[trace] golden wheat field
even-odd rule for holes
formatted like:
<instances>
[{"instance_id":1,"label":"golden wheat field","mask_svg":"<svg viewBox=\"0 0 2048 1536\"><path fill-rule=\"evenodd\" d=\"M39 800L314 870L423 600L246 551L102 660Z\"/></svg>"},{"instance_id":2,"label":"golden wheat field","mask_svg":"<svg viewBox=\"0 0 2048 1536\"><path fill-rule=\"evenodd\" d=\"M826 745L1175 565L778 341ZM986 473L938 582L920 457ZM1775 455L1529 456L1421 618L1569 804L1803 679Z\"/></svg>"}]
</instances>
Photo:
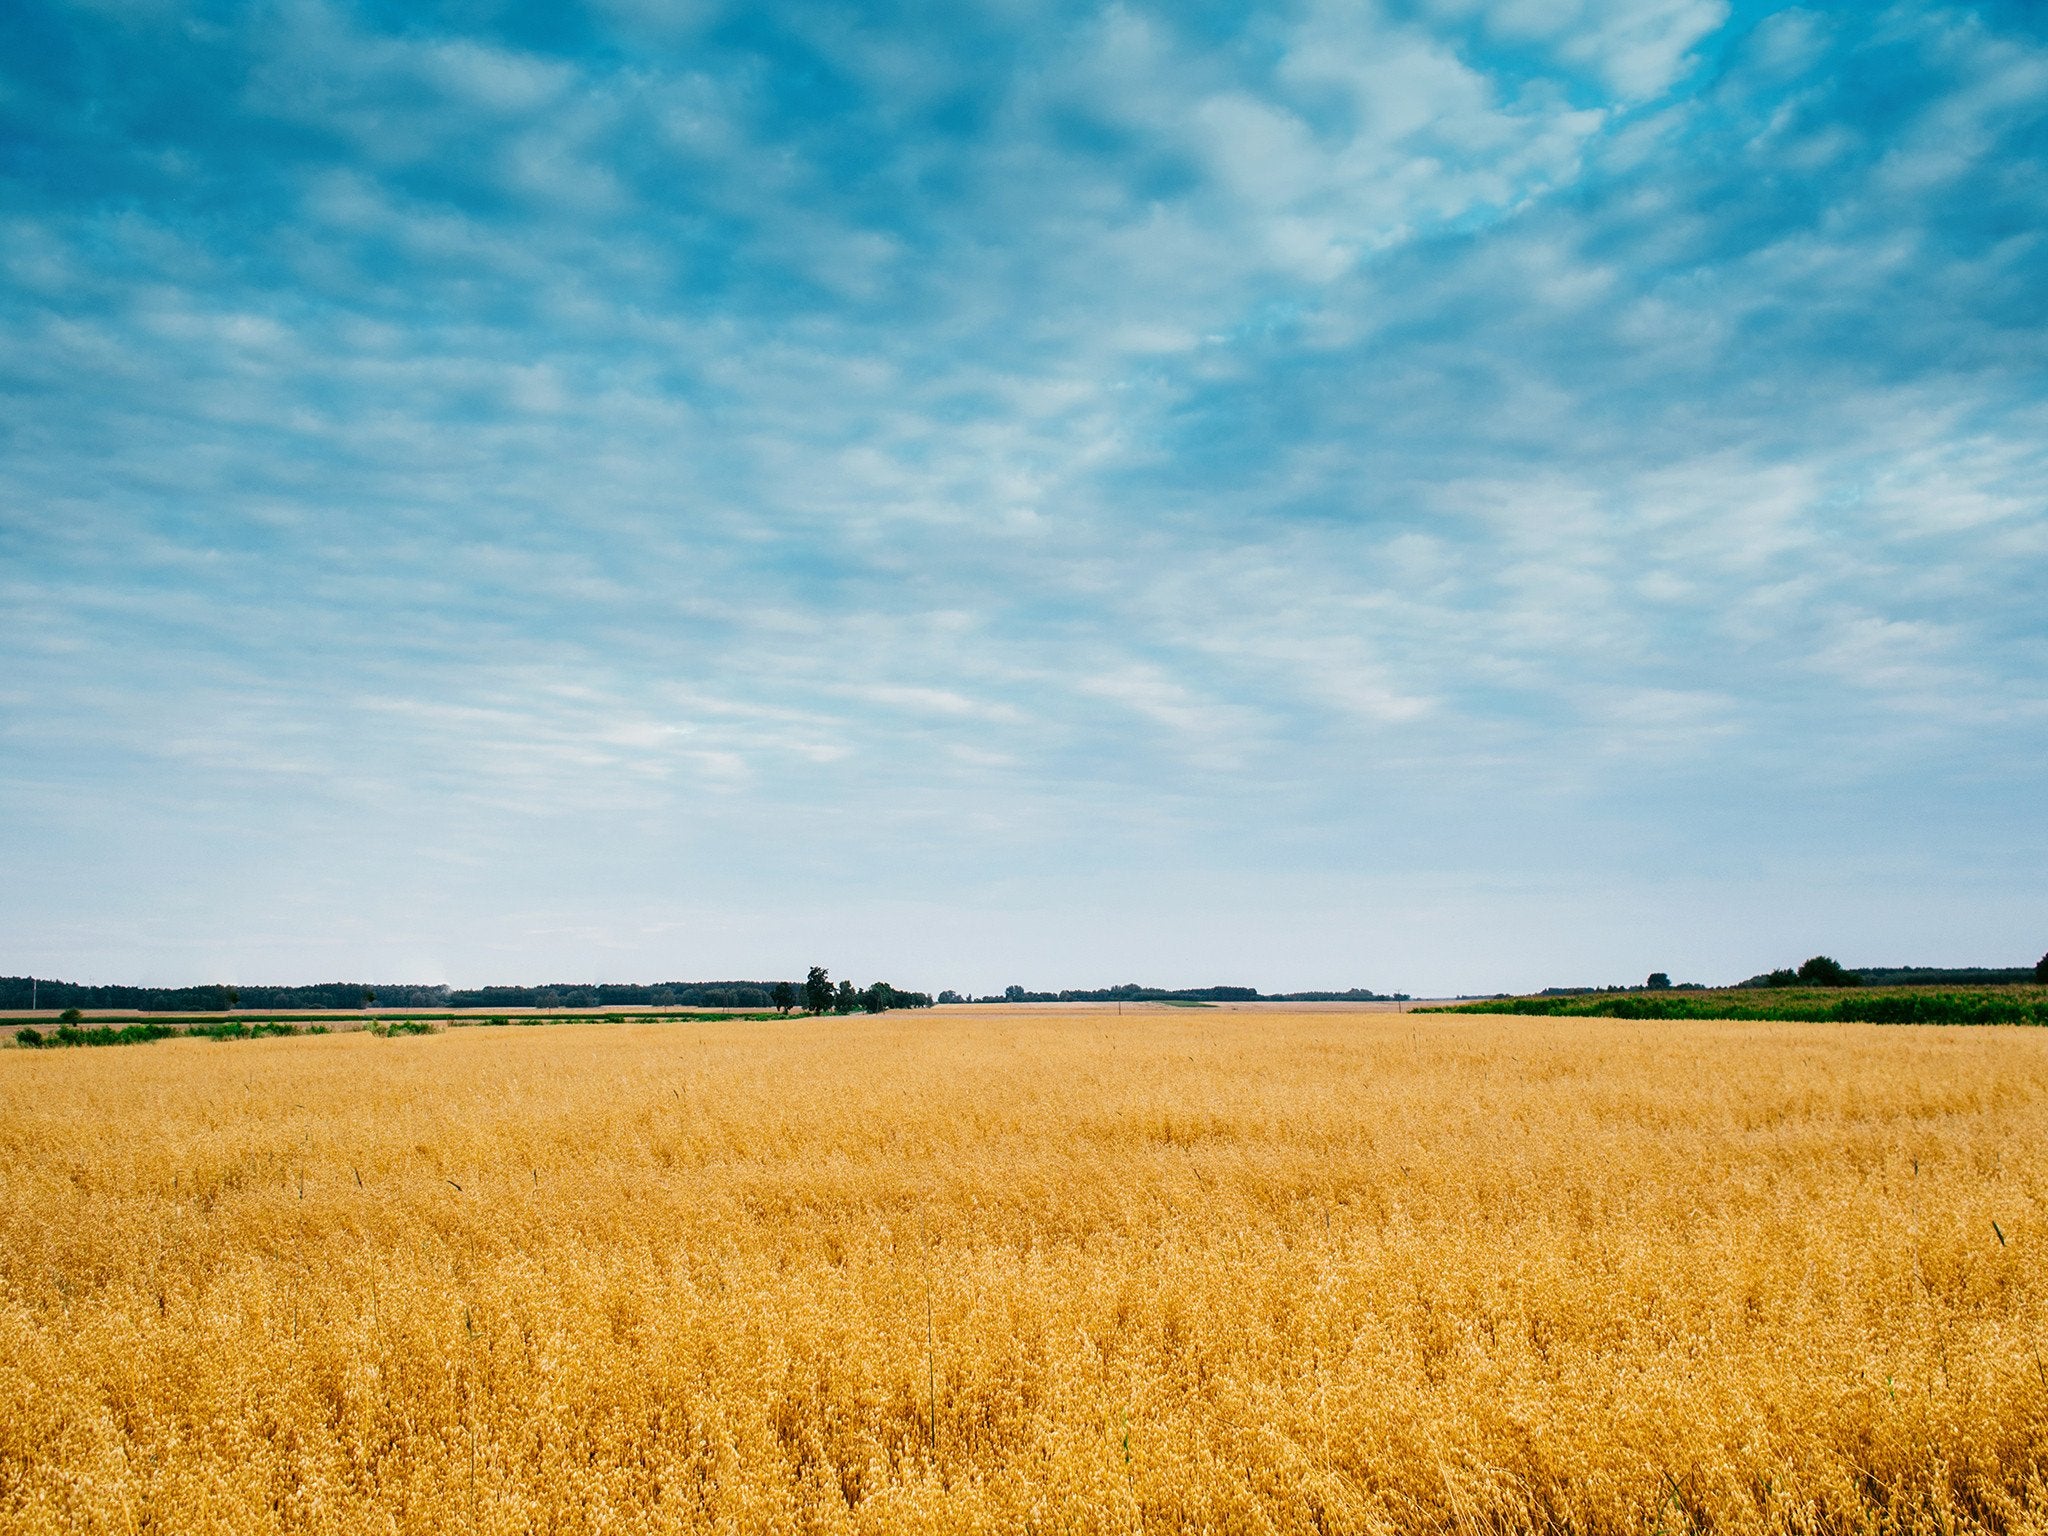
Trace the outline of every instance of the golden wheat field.
<instances>
[{"instance_id":1,"label":"golden wheat field","mask_svg":"<svg viewBox=\"0 0 2048 1536\"><path fill-rule=\"evenodd\" d=\"M854 1020L566 1027L0 1054L0 1530L60 1532L1209 1531L2033 1531L2048 1525L2048 1036L2023 1031L1241 1012L974 1009Z\"/></svg>"}]
</instances>

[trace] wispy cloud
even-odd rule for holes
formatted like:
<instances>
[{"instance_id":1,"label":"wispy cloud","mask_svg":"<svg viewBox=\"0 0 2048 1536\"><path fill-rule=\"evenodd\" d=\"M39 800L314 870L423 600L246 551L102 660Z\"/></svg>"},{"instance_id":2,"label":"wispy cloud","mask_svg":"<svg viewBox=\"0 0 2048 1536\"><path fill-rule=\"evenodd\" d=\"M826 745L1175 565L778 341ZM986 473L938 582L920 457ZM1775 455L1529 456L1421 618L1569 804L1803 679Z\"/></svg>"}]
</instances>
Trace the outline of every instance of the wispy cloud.
<instances>
[{"instance_id":1,"label":"wispy cloud","mask_svg":"<svg viewBox=\"0 0 2048 1536\"><path fill-rule=\"evenodd\" d=\"M383 932L465 977L505 963L489 914L551 934L703 928L729 946L703 968L788 970L833 936L829 902L794 925L778 914L821 869L884 900L1045 913L1108 870L1155 873L1158 914L1114 961L1050 919L975 954L1129 973L1182 952L1156 935L1223 919L1240 881L1247 978L1478 985L1540 978L1472 970L1456 924L1303 977L1270 893L1292 878L1363 914L1406 883L1561 881L1530 902L1699 866L1834 857L1846 822L1884 828L1885 879L1978 881L1984 846L2033 850L1985 944L2016 944L2040 902L2038 802L2048 739L2048 249L2043 246L2048 40L2025 6L1739 7L1703 0L1294 5L1217 16L1128 3L1035 13L627 3L487 23L313 0L264 9L90 11L31 1L0 19L0 692L0 822L19 881L4 911L30 966L176 972L313 867L332 874L289 909L348 933L370 971ZM134 949L107 891L174 871L204 898ZM1662 969L1760 965L1752 930L1702 916ZM1593 920L1558 972L1634 955ZM847 961L910 974L883 923ZM1837 949L1893 941L1851 898ZM257 955L292 970L304 953L274 924ZM724 917L659 917L715 887ZM946 984L1006 980L967 954Z\"/></svg>"}]
</instances>

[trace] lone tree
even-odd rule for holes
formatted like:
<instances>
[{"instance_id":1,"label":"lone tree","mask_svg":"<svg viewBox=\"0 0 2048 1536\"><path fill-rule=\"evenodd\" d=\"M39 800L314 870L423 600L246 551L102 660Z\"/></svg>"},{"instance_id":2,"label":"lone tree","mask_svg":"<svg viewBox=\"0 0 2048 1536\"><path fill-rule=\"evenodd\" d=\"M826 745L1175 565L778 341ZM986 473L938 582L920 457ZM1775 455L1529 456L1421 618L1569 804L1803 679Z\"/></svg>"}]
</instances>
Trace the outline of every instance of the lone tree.
<instances>
[{"instance_id":1,"label":"lone tree","mask_svg":"<svg viewBox=\"0 0 2048 1536\"><path fill-rule=\"evenodd\" d=\"M1799 981L1809 986L1832 987L1848 987L1860 985L1861 977L1848 971L1833 959L1824 955L1816 955L1803 963L1796 973Z\"/></svg>"},{"instance_id":2,"label":"lone tree","mask_svg":"<svg viewBox=\"0 0 2048 1536\"><path fill-rule=\"evenodd\" d=\"M2035 982L2048 986L2048 954L2044 954L2034 969Z\"/></svg>"},{"instance_id":3,"label":"lone tree","mask_svg":"<svg viewBox=\"0 0 2048 1536\"><path fill-rule=\"evenodd\" d=\"M1669 990L1672 985L1669 974L1661 972L1650 973L1645 987L1649 990Z\"/></svg>"},{"instance_id":4,"label":"lone tree","mask_svg":"<svg viewBox=\"0 0 2048 1536\"><path fill-rule=\"evenodd\" d=\"M797 989L788 981L777 981L770 989L771 1003L779 1013L786 1016L795 1006L797 1001Z\"/></svg>"},{"instance_id":5,"label":"lone tree","mask_svg":"<svg viewBox=\"0 0 2048 1536\"><path fill-rule=\"evenodd\" d=\"M819 966L811 966L803 987L804 1008L810 1013L819 1014L829 1011L833 1002L833 989L826 969Z\"/></svg>"}]
</instances>

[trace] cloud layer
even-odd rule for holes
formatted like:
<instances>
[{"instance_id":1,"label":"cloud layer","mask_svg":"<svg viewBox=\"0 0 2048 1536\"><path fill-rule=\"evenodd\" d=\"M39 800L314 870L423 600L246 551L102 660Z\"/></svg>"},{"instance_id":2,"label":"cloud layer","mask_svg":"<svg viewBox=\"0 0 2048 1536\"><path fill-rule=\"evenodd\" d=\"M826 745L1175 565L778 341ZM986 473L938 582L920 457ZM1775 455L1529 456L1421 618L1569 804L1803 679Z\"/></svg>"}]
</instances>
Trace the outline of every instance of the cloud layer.
<instances>
[{"instance_id":1,"label":"cloud layer","mask_svg":"<svg viewBox=\"0 0 2048 1536\"><path fill-rule=\"evenodd\" d=\"M1739 7L1703 0L1186 7L772 7L630 0L569 8L29 4L0 21L0 813L17 968L118 978L786 974L817 958L934 987L1157 979L1474 988L1691 970L1712 979L1834 948L1847 960L2016 962L2048 946L2048 607L2048 36L2030 7Z\"/></svg>"}]
</instances>

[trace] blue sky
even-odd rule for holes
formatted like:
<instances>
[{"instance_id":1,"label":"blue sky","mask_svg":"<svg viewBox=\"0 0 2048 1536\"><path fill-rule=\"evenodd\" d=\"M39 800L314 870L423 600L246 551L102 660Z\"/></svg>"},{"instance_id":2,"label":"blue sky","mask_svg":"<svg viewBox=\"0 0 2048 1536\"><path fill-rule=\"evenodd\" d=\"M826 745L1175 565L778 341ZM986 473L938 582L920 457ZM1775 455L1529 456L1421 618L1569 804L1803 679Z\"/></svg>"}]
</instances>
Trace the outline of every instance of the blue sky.
<instances>
[{"instance_id":1,"label":"blue sky","mask_svg":"<svg viewBox=\"0 0 2048 1536\"><path fill-rule=\"evenodd\" d=\"M927 988L1165 983L1476 990L1673 975L1726 981L1824 949L1851 963L2029 963L2048 946L2048 21L2038 5L1745 5L1713 0L1413 0L1409 3L751 6L696 0L378 5L13 0L0 33L0 969L105 981L658 979L796 975L806 963Z\"/></svg>"}]
</instances>

